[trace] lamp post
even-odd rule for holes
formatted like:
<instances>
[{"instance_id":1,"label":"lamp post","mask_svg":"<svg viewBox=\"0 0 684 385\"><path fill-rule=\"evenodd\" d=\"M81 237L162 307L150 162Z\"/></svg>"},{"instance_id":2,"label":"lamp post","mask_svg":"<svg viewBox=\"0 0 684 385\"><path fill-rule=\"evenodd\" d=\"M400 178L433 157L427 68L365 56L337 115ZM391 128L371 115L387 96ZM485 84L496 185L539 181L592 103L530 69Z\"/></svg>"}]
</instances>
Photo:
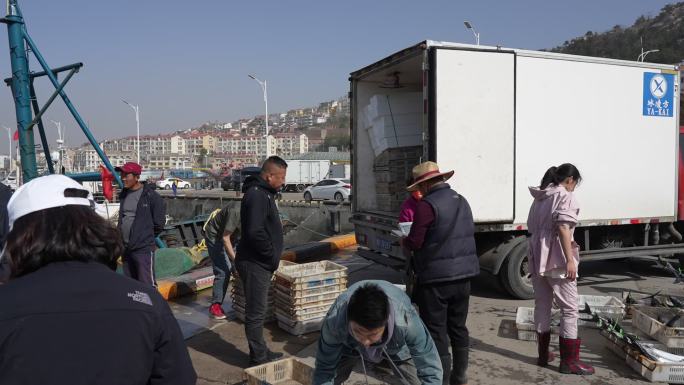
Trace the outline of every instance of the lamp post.
<instances>
[{"instance_id":1,"label":"lamp post","mask_svg":"<svg viewBox=\"0 0 684 385\"><path fill-rule=\"evenodd\" d=\"M266 80L262 81L251 74L247 75L252 79L259 83L260 86L263 92L263 96L265 105L265 136L268 136L269 127L268 126L268 107L267 88L267 84Z\"/></svg>"},{"instance_id":2,"label":"lamp post","mask_svg":"<svg viewBox=\"0 0 684 385\"><path fill-rule=\"evenodd\" d=\"M139 113L139 106L137 105L133 105L125 100L122 99L123 102L132 108L135 112L136 119L137 133L136 149L137 155L137 163L140 164L140 146L139 148L140 140L140 134Z\"/></svg>"},{"instance_id":3,"label":"lamp post","mask_svg":"<svg viewBox=\"0 0 684 385\"><path fill-rule=\"evenodd\" d=\"M59 155L59 170L61 171L63 167L63 158L64 140L62 135L61 122L60 122L52 120L50 121L57 126L58 132L58 138L56 141L58 145Z\"/></svg>"},{"instance_id":4,"label":"lamp post","mask_svg":"<svg viewBox=\"0 0 684 385\"><path fill-rule=\"evenodd\" d=\"M464 21L464 23L465 27L473 33L475 37L476 41L476 45L480 46L480 34L477 32L475 30L472 24L468 21Z\"/></svg>"},{"instance_id":5,"label":"lamp post","mask_svg":"<svg viewBox=\"0 0 684 385\"><path fill-rule=\"evenodd\" d=\"M661 51L658 49L656 49L645 51L644 52L642 47L642 51L641 53L637 59L637 62L644 62L646 57L649 53L653 53Z\"/></svg>"}]
</instances>

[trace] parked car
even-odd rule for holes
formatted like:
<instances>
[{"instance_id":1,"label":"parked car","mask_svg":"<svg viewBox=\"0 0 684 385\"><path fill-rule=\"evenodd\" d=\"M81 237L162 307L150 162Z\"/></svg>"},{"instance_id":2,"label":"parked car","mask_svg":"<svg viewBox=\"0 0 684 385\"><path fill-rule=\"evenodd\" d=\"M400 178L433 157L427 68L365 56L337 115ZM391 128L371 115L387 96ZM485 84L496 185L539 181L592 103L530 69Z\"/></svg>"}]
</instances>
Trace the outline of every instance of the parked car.
<instances>
[{"instance_id":1,"label":"parked car","mask_svg":"<svg viewBox=\"0 0 684 385\"><path fill-rule=\"evenodd\" d=\"M309 202L313 200L334 200L340 202L342 202L349 199L351 188L351 183L349 179L337 178L331 178L322 180L314 185L307 187L304 192L303 196L305 201Z\"/></svg>"},{"instance_id":2,"label":"parked car","mask_svg":"<svg viewBox=\"0 0 684 385\"><path fill-rule=\"evenodd\" d=\"M168 178L162 179L156 182L156 184L157 188L164 189L171 189L174 182L177 184L177 188L180 189L190 189L191 185L190 183L174 177L170 177Z\"/></svg>"},{"instance_id":3,"label":"parked car","mask_svg":"<svg viewBox=\"0 0 684 385\"><path fill-rule=\"evenodd\" d=\"M221 184L221 188L225 191L233 190L240 191L242 185L247 177L253 175L258 175L261 171L261 167L246 167L239 170L233 170L232 174L223 178Z\"/></svg>"}]
</instances>

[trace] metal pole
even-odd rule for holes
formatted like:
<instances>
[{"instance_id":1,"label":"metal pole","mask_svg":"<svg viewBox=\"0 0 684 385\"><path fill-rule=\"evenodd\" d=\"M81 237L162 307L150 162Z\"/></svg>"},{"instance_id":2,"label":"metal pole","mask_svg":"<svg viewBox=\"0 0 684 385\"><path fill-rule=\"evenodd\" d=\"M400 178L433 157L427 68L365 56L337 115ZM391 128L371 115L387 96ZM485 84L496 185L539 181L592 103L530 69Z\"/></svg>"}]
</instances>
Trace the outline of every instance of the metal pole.
<instances>
[{"instance_id":1,"label":"metal pole","mask_svg":"<svg viewBox=\"0 0 684 385\"><path fill-rule=\"evenodd\" d=\"M268 116L268 105L267 86L267 82L263 80L263 90L265 106L265 134L267 137L269 133Z\"/></svg>"},{"instance_id":2,"label":"metal pole","mask_svg":"<svg viewBox=\"0 0 684 385\"><path fill-rule=\"evenodd\" d=\"M68 109L81 128L89 141L109 171L112 172L119 186L123 186L120 176L115 172L114 168L106 155L97 142L80 115L71 102L64 90L60 91L60 95ZM33 52L35 57L46 72L51 82L56 89L59 87L59 83L42 56L34 42L25 30L22 23L22 33L25 40ZM33 156L33 164L35 170L35 150ZM23 165L22 163L22 168L27 168ZM17 0L9 0L13 2Z\"/></svg>"},{"instance_id":3,"label":"metal pole","mask_svg":"<svg viewBox=\"0 0 684 385\"><path fill-rule=\"evenodd\" d=\"M136 117L137 137L136 145L137 159L137 163L140 164L140 135L139 114L139 105L133 105L125 100L121 100L125 103L131 107L135 112Z\"/></svg>"},{"instance_id":4,"label":"metal pole","mask_svg":"<svg viewBox=\"0 0 684 385\"><path fill-rule=\"evenodd\" d=\"M17 8L16 0L9 0L8 5L9 13L5 19L7 23L11 60L12 78L12 90L15 103L15 111L17 122L17 128L19 132L19 141L22 173L26 182L38 177L33 131L27 128L32 120L29 83L29 68L27 52L24 40L24 21Z\"/></svg>"}]
</instances>

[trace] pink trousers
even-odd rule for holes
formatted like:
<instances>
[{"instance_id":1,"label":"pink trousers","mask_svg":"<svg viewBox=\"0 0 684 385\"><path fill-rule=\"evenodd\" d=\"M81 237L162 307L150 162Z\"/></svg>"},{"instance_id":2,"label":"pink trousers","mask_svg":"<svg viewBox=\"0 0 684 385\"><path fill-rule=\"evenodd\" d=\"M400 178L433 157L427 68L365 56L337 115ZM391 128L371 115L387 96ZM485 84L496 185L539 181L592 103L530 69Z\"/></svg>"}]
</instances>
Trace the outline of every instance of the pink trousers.
<instances>
[{"instance_id":1,"label":"pink trousers","mask_svg":"<svg viewBox=\"0 0 684 385\"><path fill-rule=\"evenodd\" d=\"M541 333L550 331L552 305L554 298L561 311L560 328L560 336L567 339L577 339L577 321L579 317L578 304L579 299L576 280L572 281L564 278L555 278L540 276L533 276L532 281L535 297L535 306L534 319L536 330Z\"/></svg>"}]
</instances>

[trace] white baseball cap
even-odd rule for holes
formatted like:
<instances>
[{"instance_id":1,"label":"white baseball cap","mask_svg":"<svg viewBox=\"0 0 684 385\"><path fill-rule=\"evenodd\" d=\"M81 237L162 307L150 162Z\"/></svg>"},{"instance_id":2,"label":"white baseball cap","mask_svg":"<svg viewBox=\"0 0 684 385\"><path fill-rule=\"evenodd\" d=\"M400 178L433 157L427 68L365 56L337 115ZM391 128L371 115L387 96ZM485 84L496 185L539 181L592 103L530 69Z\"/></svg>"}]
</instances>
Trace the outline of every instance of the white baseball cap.
<instances>
[{"instance_id":1,"label":"white baseball cap","mask_svg":"<svg viewBox=\"0 0 684 385\"><path fill-rule=\"evenodd\" d=\"M74 189L86 191L79 183L72 179L63 175L59 175L55 174L36 178L25 184L15 191L8 203L9 226L11 230L15 221L19 218L28 214L46 209L71 205L77 205L93 207L94 201L92 194L88 192L87 198L65 196L66 189Z\"/></svg>"}]
</instances>

